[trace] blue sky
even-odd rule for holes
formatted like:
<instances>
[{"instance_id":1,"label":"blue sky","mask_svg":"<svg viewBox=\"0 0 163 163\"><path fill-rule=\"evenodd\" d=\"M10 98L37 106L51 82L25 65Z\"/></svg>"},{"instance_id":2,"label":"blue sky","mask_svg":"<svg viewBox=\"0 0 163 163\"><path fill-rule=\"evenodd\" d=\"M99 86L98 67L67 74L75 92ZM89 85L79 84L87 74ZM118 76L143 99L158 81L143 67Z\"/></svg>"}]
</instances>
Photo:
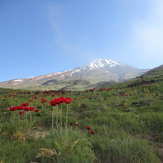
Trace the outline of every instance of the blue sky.
<instances>
[{"instance_id":1,"label":"blue sky","mask_svg":"<svg viewBox=\"0 0 163 163\"><path fill-rule=\"evenodd\" d=\"M163 0L107 0L25 0L6 0L0 2L0 67L1 71L0 76L0 82L12 79L16 79L42 75L54 72L58 72L75 68L83 65L95 59L101 58L104 59L109 59L136 67L136 68L151 69L160 65L163 64Z\"/></svg>"}]
</instances>

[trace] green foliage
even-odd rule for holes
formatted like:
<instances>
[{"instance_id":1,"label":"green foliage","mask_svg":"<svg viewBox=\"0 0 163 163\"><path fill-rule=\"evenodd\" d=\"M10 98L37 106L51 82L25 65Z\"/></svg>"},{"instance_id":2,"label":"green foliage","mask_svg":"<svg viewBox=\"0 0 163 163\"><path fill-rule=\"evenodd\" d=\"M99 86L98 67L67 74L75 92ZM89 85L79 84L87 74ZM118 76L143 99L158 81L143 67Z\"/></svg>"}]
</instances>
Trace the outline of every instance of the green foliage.
<instances>
[{"instance_id":1,"label":"green foliage","mask_svg":"<svg viewBox=\"0 0 163 163\"><path fill-rule=\"evenodd\" d=\"M41 148L42 152L40 153L38 153L37 157L46 158L46 162L49 162L49 160L53 160L55 163L55 161L58 163L65 163L80 162L78 163L92 162L96 159L95 155L92 149L93 147L89 140L85 138L87 136L84 134L82 134L77 131L74 131L70 129L65 130L61 129L58 131L53 132L49 135L51 136L46 137L45 143L43 148Z\"/></svg>"},{"instance_id":2,"label":"green foliage","mask_svg":"<svg viewBox=\"0 0 163 163\"><path fill-rule=\"evenodd\" d=\"M114 163L139 163L154 163L152 162L160 163L160 161L157 157L155 153L153 153L153 149L151 145L149 145L148 141L139 139L134 139L128 138L123 140L119 139L105 139L105 142L104 140L99 138L101 140L97 142L95 141L93 145L96 147L96 154L99 155L100 161L101 163L103 162L110 161ZM102 155L100 151L101 150L103 151Z\"/></svg>"},{"instance_id":3,"label":"green foliage","mask_svg":"<svg viewBox=\"0 0 163 163\"><path fill-rule=\"evenodd\" d=\"M38 92L38 99L32 99L36 92L32 92L29 94L24 94L29 91L22 90L0 89L1 92L0 97L0 162L15 163L37 162L42 163L57 163L82 162L99 163L107 162L118 163L158 163L163 162L162 146L163 140L163 81L159 81L152 84L149 83L128 88L127 86L143 80L149 81L155 78L151 77L143 79L138 78L133 80L104 87L102 89L98 88L94 90L76 91ZM11 105L18 106L28 101L29 106L39 110L39 112L35 112L25 111L25 114L19 114L19 111L15 111L11 112L9 109ZM61 96L65 97L69 97L73 100L71 104L61 104L57 107L50 106L50 101ZM49 101L45 103L40 103L42 97ZM90 130L85 129L87 126L91 126ZM163 79L161 76L157 76L159 80ZM93 130L93 134L89 133ZM30 102L31 99L35 102Z\"/></svg>"}]
</instances>

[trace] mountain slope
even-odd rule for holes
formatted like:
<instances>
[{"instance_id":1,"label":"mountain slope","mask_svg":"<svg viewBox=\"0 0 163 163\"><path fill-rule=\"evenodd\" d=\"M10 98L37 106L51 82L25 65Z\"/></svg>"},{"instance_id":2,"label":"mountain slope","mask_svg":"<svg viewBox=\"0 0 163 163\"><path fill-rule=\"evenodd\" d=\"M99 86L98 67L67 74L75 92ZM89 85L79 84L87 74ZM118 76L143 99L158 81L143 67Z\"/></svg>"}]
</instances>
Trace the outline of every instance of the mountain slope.
<instances>
[{"instance_id":1,"label":"mountain slope","mask_svg":"<svg viewBox=\"0 0 163 163\"><path fill-rule=\"evenodd\" d=\"M107 82L111 81L118 82L128 80L140 75L141 75L149 70L147 69L140 69L124 64L108 59L97 59L84 65L73 69L60 72L56 72L48 74L35 77L26 78L22 79L16 79L7 81L0 83L0 87L6 87L21 88L25 87L29 89L29 87L43 87L50 85L50 86L55 85L57 90L57 88L62 89L60 88L65 87L69 84L67 84L68 81L72 81L71 83L76 80L81 80L81 82L76 82L79 83L83 83L83 81L87 81L87 86L85 85L87 87L93 84L93 85L102 82ZM79 85L81 84L77 84L75 85Z\"/></svg>"},{"instance_id":2,"label":"mountain slope","mask_svg":"<svg viewBox=\"0 0 163 163\"><path fill-rule=\"evenodd\" d=\"M145 77L150 77L148 76L155 78L159 78L159 76L163 76L163 65L161 65L157 67L153 69L152 69L144 74L142 75Z\"/></svg>"}]
</instances>

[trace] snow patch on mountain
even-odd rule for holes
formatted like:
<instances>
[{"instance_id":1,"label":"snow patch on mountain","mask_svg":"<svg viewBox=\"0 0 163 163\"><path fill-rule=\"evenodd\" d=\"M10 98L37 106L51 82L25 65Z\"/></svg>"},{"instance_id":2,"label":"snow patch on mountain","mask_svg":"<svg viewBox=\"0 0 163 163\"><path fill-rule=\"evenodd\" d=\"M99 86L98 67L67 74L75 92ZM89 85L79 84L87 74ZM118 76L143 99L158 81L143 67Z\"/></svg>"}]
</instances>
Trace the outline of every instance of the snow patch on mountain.
<instances>
[{"instance_id":1,"label":"snow patch on mountain","mask_svg":"<svg viewBox=\"0 0 163 163\"><path fill-rule=\"evenodd\" d=\"M127 66L125 64L119 63L115 61L108 59L95 59L97 60L92 60L94 61L87 63L89 64L85 64L85 65L78 68L80 72L81 71L88 69L94 70L92 69L96 70L95 69L105 68L107 66L111 67L118 66Z\"/></svg>"},{"instance_id":2,"label":"snow patch on mountain","mask_svg":"<svg viewBox=\"0 0 163 163\"><path fill-rule=\"evenodd\" d=\"M12 82L19 82L24 80L21 79L17 79Z\"/></svg>"},{"instance_id":3,"label":"snow patch on mountain","mask_svg":"<svg viewBox=\"0 0 163 163\"><path fill-rule=\"evenodd\" d=\"M87 63L89 64L87 64L83 66L87 66L91 68L92 69L97 69L102 68L106 66L113 67L118 65L121 66L125 66L125 64L122 64L112 60L108 59L95 59L97 60L92 60L94 61Z\"/></svg>"}]
</instances>

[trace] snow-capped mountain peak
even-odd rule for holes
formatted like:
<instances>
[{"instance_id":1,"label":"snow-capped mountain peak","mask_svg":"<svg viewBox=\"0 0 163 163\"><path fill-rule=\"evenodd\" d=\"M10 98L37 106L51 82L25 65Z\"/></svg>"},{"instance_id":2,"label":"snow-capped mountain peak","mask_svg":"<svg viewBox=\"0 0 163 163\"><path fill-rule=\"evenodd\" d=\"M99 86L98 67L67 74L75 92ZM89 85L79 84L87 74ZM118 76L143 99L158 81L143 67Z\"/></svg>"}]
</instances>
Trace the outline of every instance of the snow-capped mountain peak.
<instances>
[{"instance_id":1,"label":"snow-capped mountain peak","mask_svg":"<svg viewBox=\"0 0 163 163\"><path fill-rule=\"evenodd\" d=\"M38 85L38 81L44 85L43 83L56 82L54 81L67 80L82 79L87 80L106 81L114 80L115 81L122 81L127 79L132 78L143 73L144 72L148 71L135 68L126 64L124 64L108 59L96 59L84 65L70 70L66 70L61 72L54 72L49 74L33 77L26 78L20 79L15 79L3 82L0 83L1 86L9 85L14 86L21 84L21 85L24 84L31 82L36 83L34 84Z\"/></svg>"},{"instance_id":2,"label":"snow-capped mountain peak","mask_svg":"<svg viewBox=\"0 0 163 163\"><path fill-rule=\"evenodd\" d=\"M94 60L85 65L80 68L84 69L88 68L92 69L96 69L103 68L106 66L112 67L117 66L125 66L125 64L122 64L112 60L108 59L97 59L95 60Z\"/></svg>"}]
</instances>

